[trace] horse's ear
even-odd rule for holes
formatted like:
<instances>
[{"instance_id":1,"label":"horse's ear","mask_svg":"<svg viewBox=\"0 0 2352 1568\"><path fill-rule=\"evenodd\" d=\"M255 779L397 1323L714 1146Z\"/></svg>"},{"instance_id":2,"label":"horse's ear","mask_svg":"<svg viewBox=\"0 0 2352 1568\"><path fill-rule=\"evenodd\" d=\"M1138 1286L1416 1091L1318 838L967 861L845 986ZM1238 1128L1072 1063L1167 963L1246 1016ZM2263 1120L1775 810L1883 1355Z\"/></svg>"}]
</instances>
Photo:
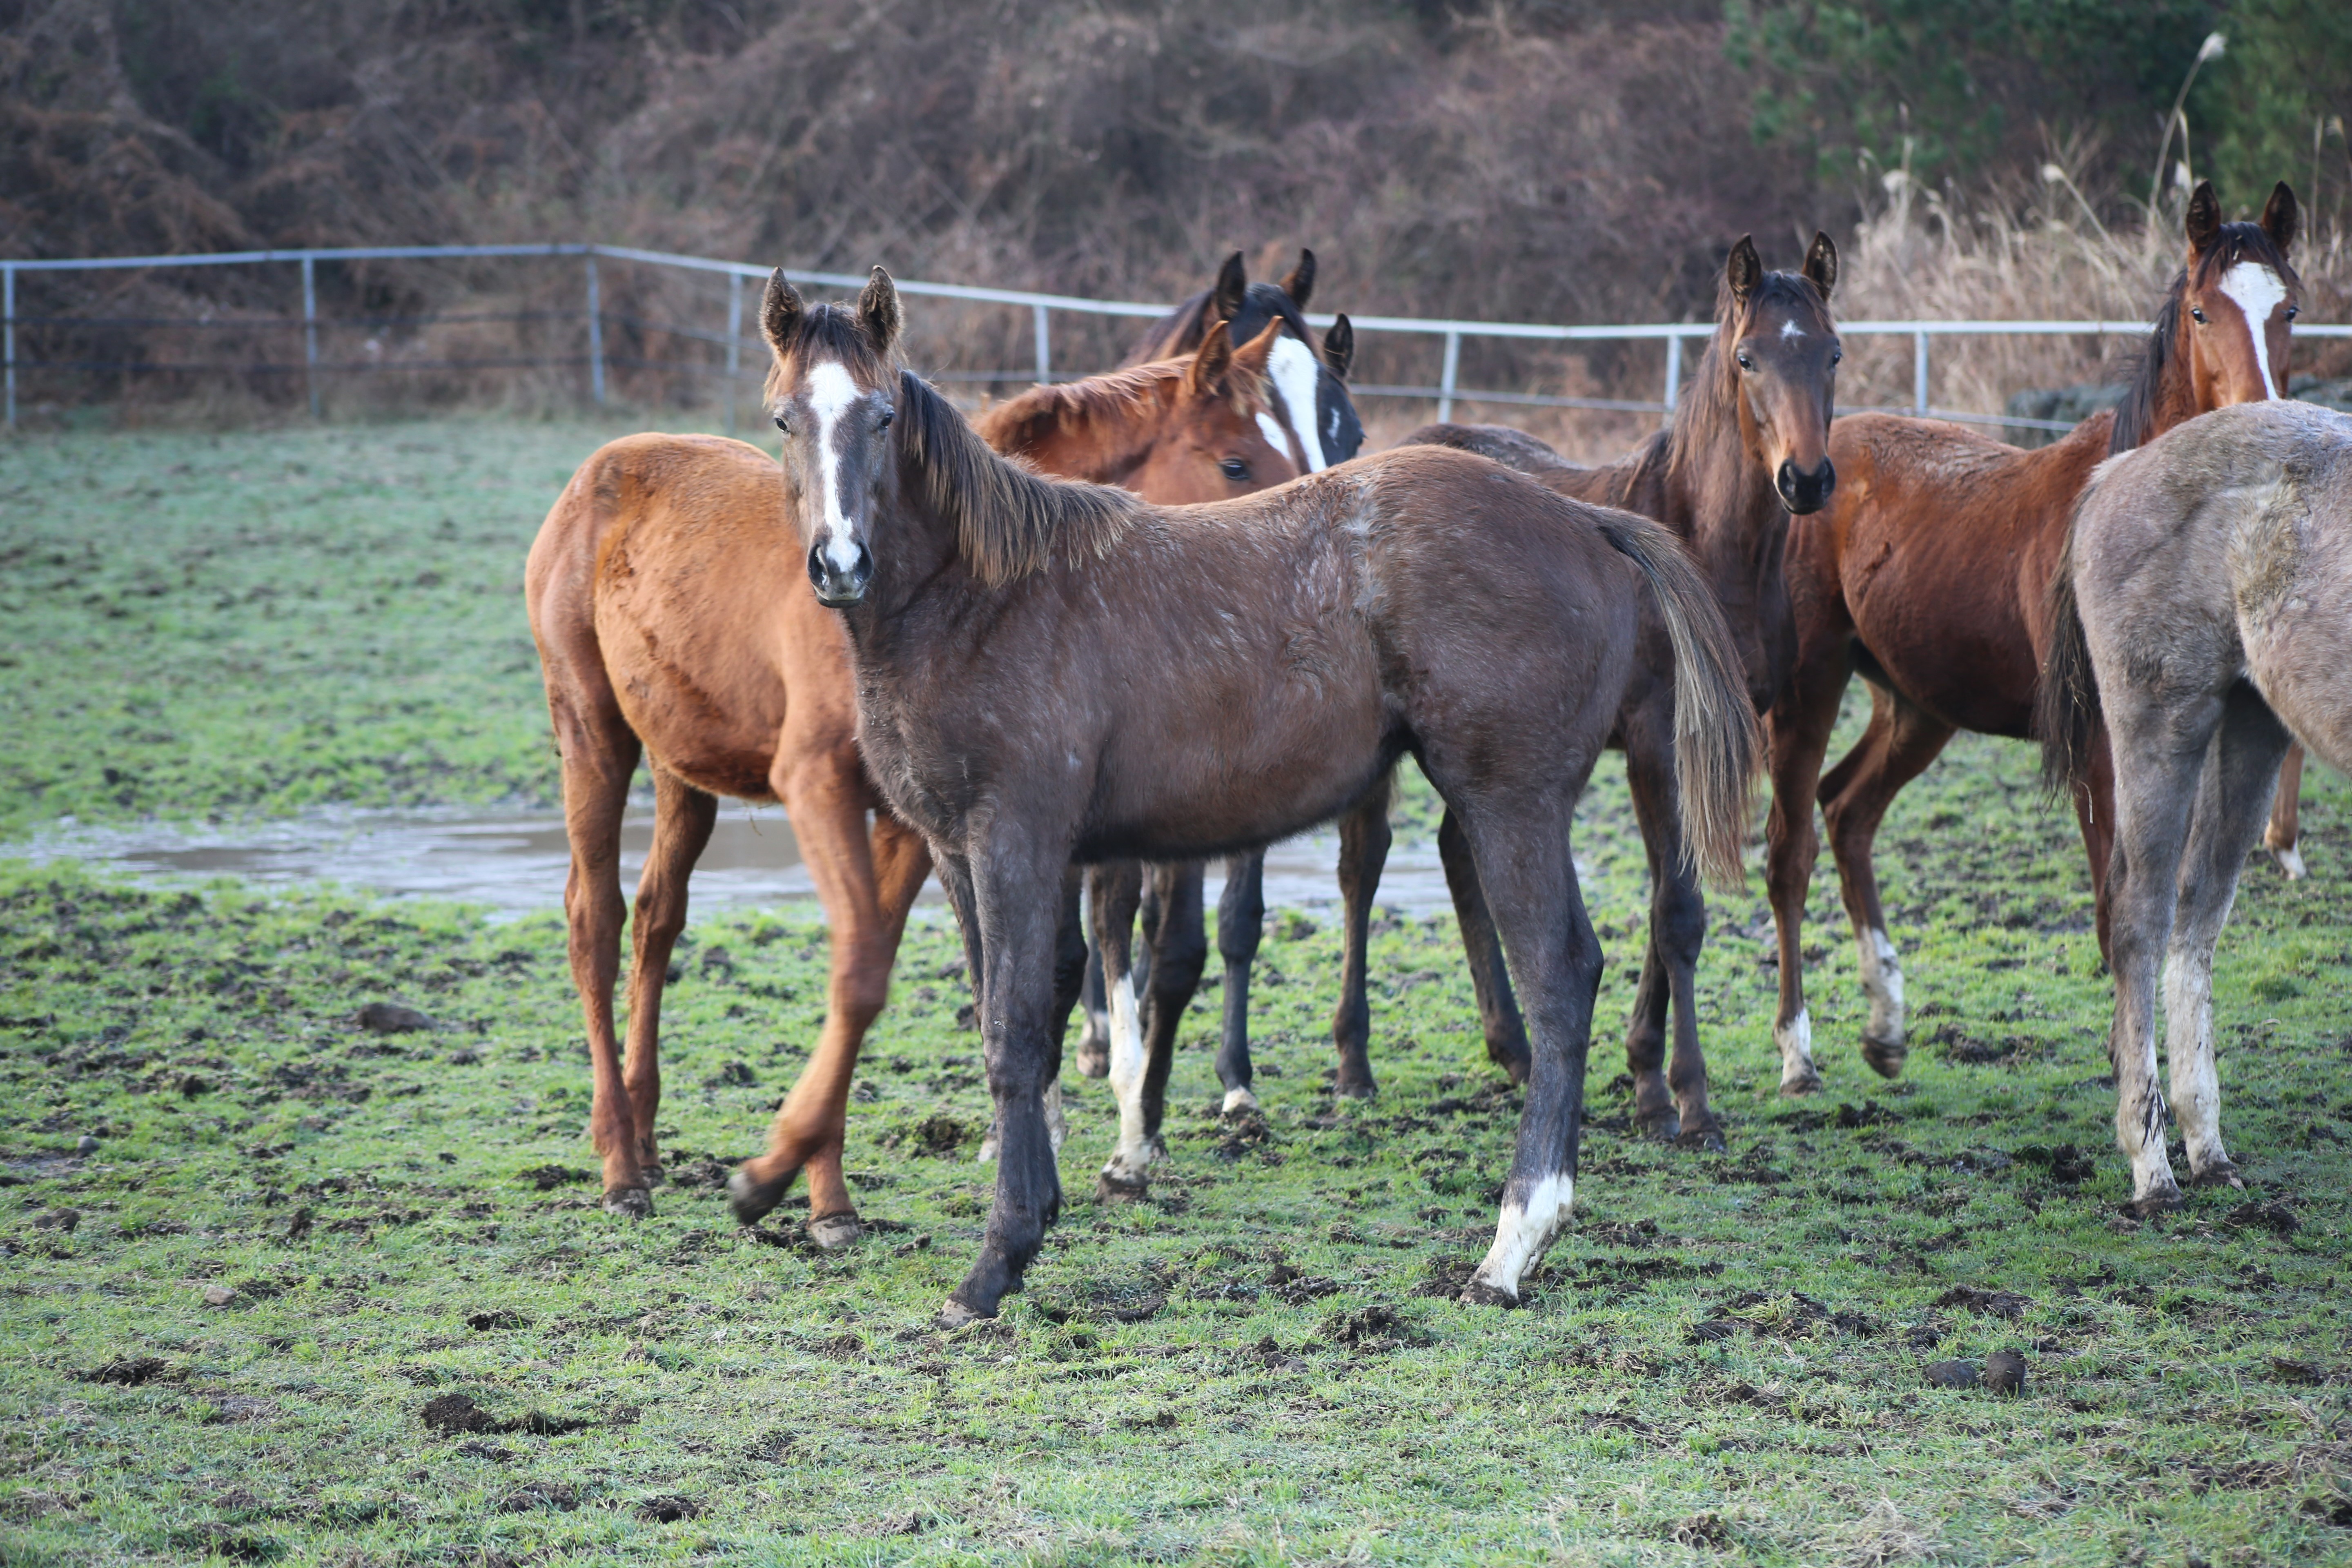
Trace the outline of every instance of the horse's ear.
<instances>
[{"instance_id":1,"label":"horse's ear","mask_svg":"<svg viewBox=\"0 0 2352 1568\"><path fill-rule=\"evenodd\" d=\"M1751 236L1743 235L1731 249L1727 265L1727 280L1735 299L1745 303L1761 281L1763 269Z\"/></svg>"},{"instance_id":2,"label":"horse's ear","mask_svg":"<svg viewBox=\"0 0 2352 1568\"><path fill-rule=\"evenodd\" d=\"M2184 226L2192 252L2200 254L2211 247L2219 236L2222 222L2218 198L2210 181L2200 181L2194 189L2186 210Z\"/></svg>"},{"instance_id":3,"label":"horse's ear","mask_svg":"<svg viewBox=\"0 0 2352 1568\"><path fill-rule=\"evenodd\" d=\"M860 320L876 353L887 356L895 345L903 324L903 315L898 294L887 271L878 265L872 268L871 275L857 301Z\"/></svg>"},{"instance_id":4,"label":"horse's ear","mask_svg":"<svg viewBox=\"0 0 2352 1568\"><path fill-rule=\"evenodd\" d=\"M2299 209L2297 201L2290 186L2284 181L2277 182L2261 216L2260 223L2283 255L2289 249L2296 237L2299 225Z\"/></svg>"},{"instance_id":5,"label":"horse's ear","mask_svg":"<svg viewBox=\"0 0 2352 1568\"><path fill-rule=\"evenodd\" d=\"M802 300L787 280L780 267L772 272L763 297L761 318L763 333L772 349L780 354L787 352L797 331L803 310Z\"/></svg>"},{"instance_id":6,"label":"horse's ear","mask_svg":"<svg viewBox=\"0 0 2352 1568\"><path fill-rule=\"evenodd\" d=\"M1247 280L1243 254L1237 250L1230 255L1217 273L1207 307L1207 319L1216 321L1229 321L1237 318L1246 297Z\"/></svg>"},{"instance_id":7,"label":"horse's ear","mask_svg":"<svg viewBox=\"0 0 2352 1568\"><path fill-rule=\"evenodd\" d=\"M1837 278L1838 261L1836 247L1825 232L1817 231L1802 265L1802 274L1813 283L1825 302L1831 296Z\"/></svg>"},{"instance_id":8,"label":"horse's ear","mask_svg":"<svg viewBox=\"0 0 2352 1568\"><path fill-rule=\"evenodd\" d=\"M1231 372L1245 373L1254 378L1263 379L1274 347L1286 327L1282 317L1272 317L1258 335L1232 352Z\"/></svg>"},{"instance_id":9,"label":"horse's ear","mask_svg":"<svg viewBox=\"0 0 2352 1568\"><path fill-rule=\"evenodd\" d=\"M1209 326L1185 373L1184 386L1188 397L1194 399L1214 399L1222 397L1234 361L1233 346L1226 322L1221 320Z\"/></svg>"},{"instance_id":10,"label":"horse's ear","mask_svg":"<svg viewBox=\"0 0 2352 1568\"><path fill-rule=\"evenodd\" d=\"M1323 346L1323 357L1327 365L1336 376L1344 381L1351 367L1355 346L1352 324L1343 312L1336 318L1334 324L1325 335Z\"/></svg>"},{"instance_id":11,"label":"horse's ear","mask_svg":"<svg viewBox=\"0 0 2352 1568\"><path fill-rule=\"evenodd\" d=\"M1302 247L1298 263L1290 273L1281 279L1280 286L1300 310L1306 310L1315 282L1317 263L1313 250Z\"/></svg>"}]
</instances>

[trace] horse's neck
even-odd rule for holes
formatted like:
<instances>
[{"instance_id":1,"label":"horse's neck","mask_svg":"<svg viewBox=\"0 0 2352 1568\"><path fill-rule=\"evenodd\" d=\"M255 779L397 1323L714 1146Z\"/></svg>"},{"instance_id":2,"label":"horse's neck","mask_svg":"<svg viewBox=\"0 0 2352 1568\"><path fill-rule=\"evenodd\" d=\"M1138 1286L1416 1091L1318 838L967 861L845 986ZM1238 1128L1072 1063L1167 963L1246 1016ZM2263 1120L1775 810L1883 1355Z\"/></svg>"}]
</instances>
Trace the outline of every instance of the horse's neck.
<instances>
[{"instance_id":1,"label":"horse's neck","mask_svg":"<svg viewBox=\"0 0 2352 1568\"><path fill-rule=\"evenodd\" d=\"M1148 460L1164 431L1166 405L1156 387L1147 405L1122 403L1116 414L1092 403L1064 404L1021 416L1017 404L1008 404L978 429L984 439L1004 456L1023 458L1041 471L1063 478L1103 484L1120 485Z\"/></svg>"},{"instance_id":2,"label":"horse's neck","mask_svg":"<svg viewBox=\"0 0 2352 1568\"><path fill-rule=\"evenodd\" d=\"M1678 424L1671 438L1644 452L1664 491L1660 520L1682 538L1726 606L1754 599L1761 574L1777 570L1779 556L1768 545L1786 531L1787 513L1766 467L1748 450L1735 421L1717 420L1693 429Z\"/></svg>"}]
</instances>

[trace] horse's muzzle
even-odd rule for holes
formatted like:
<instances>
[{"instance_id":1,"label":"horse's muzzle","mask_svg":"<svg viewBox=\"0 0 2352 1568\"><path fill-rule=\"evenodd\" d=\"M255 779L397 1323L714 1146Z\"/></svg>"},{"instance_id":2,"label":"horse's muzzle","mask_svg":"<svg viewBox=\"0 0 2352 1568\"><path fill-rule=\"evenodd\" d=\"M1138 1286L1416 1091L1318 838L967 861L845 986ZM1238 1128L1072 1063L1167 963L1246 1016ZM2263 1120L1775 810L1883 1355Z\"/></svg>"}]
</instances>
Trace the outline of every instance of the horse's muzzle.
<instances>
[{"instance_id":1,"label":"horse's muzzle","mask_svg":"<svg viewBox=\"0 0 2352 1568\"><path fill-rule=\"evenodd\" d=\"M854 562L845 571L835 567L823 549L811 549L806 560L807 572L820 605L831 609L845 609L861 603L873 575L873 561L869 552L860 543Z\"/></svg>"},{"instance_id":2,"label":"horse's muzzle","mask_svg":"<svg viewBox=\"0 0 2352 1568\"><path fill-rule=\"evenodd\" d=\"M1833 464L1825 454L1816 469L1799 469L1792 460L1783 460L1776 476L1776 488L1788 510L1794 515L1807 515L1819 511L1826 505L1835 488L1836 477Z\"/></svg>"}]
</instances>

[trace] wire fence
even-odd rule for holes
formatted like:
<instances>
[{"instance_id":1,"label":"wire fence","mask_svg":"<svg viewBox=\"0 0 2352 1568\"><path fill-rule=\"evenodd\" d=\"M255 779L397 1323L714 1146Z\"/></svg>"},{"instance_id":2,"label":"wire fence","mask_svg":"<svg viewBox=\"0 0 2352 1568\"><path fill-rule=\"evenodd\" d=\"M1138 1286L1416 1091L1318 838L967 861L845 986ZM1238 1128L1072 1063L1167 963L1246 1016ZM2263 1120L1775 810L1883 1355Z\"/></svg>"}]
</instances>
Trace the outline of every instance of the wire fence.
<instances>
[{"instance_id":1,"label":"wire fence","mask_svg":"<svg viewBox=\"0 0 2352 1568\"><path fill-rule=\"evenodd\" d=\"M766 267L624 247L554 242L530 245L386 247L37 260L0 259L0 358L5 358L5 421L16 427L21 396L38 395L44 406L96 400L140 377L233 377L282 401L298 394L320 418L331 388L354 375L476 377L486 372L529 373L604 405L621 374L639 396L722 403L728 430L735 429L745 391L764 376L764 347L747 329L747 283L754 308ZM1458 403L1664 416L1679 397L1687 343L1712 334L1711 322L1566 325L1354 315L1360 370L1410 370L1437 348L1436 380L1369 379L1350 384L1355 397L1428 402L1446 420ZM935 335L918 348L932 380L977 387L1075 379L1057 351L1099 368L1118 362L1117 325L1162 317L1169 305L901 279L901 293L987 310L992 320ZM2150 330L2144 321L1864 321L1840 322L1842 337L1909 339L1911 394L1874 406L2022 430L2065 431L2072 422L1935 405L1936 341L2026 336L2135 340ZM152 281L182 268L262 268L239 306L205 302L194 315L150 308L131 313L19 310L30 290L57 275L111 275ZM1526 363L1510 353L1594 347L1618 355L1607 391L1637 384L1643 371L1625 357L1652 343L1663 348L1656 399L1466 384L1465 346L1483 371L1558 384L1573 378L1562 362ZM432 309L418 304L447 289L388 280L385 264L535 261L577 266L571 285L545 268L522 279L474 279L473 293L513 296L514 309ZM258 303L280 267L299 284L299 314ZM856 290L863 277L786 268L794 285L818 289ZM2352 338L2352 325L2294 323L2298 338ZM112 293L186 304L164 285ZM608 299L607 268L629 268L632 284ZM331 309L321 310L321 269L333 273Z\"/></svg>"}]
</instances>

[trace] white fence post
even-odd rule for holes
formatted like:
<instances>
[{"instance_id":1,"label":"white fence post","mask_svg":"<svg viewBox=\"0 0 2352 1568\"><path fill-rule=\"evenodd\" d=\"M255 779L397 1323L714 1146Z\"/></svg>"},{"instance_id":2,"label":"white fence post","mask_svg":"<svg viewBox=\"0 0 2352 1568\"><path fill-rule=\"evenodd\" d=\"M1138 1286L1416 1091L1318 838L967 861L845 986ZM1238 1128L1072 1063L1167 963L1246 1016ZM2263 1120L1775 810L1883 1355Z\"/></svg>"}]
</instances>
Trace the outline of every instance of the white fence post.
<instances>
[{"instance_id":1,"label":"white fence post","mask_svg":"<svg viewBox=\"0 0 2352 1568\"><path fill-rule=\"evenodd\" d=\"M1451 420L1454 391L1456 387L1461 335L1457 330L1445 332L1437 417L1440 424Z\"/></svg>"},{"instance_id":2,"label":"white fence post","mask_svg":"<svg viewBox=\"0 0 2352 1568\"><path fill-rule=\"evenodd\" d=\"M315 285L315 258L306 252L300 259L302 287L306 362L306 384L310 414L315 422L320 417L320 396L318 383L319 354Z\"/></svg>"},{"instance_id":3,"label":"white fence post","mask_svg":"<svg viewBox=\"0 0 2352 1568\"><path fill-rule=\"evenodd\" d=\"M587 320L593 400L600 405L606 402L605 369L602 331L599 279L596 258L592 252L585 259Z\"/></svg>"},{"instance_id":4,"label":"white fence post","mask_svg":"<svg viewBox=\"0 0 2352 1568\"><path fill-rule=\"evenodd\" d=\"M730 273L727 342L725 360L725 388L727 403L725 424L726 433L731 437L737 433L738 375L740 371L742 306L742 274Z\"/></svg>"},{"instance_id":5,"label":"white fence post","mask_svg":"<svg viewBox=\"0 0 2352 1568\"><path fill-rule=\"evenodd\" d=\"M1925 417L1929 411L1929 336L1925 331L1914 331L1915 359L1914 374L1914 411L1916 416Z\"/></svg>"},{"instance_id":6,"label":"white fence post","mask_svg":"<svg viewBox=\"0 0 2352 1568\"><path fill-rule=\"evenodd\" d=\"M1048 310L1044 304L1033 305L1033 322L1036 382L1040 384L1050 384L1052 379Z\"/></svg>"},{"instance_id":7,"label":"white fence post","mask_svg":"<svg viewBox=\"0 0 2352 1568\"><path fill-rule=\"evenodd\" d=\"M1682 334L1675 333L1667 338L1665 375L1663 401L1664 405L1664 424L1671 425L1678 397L1682 369Z\"/></svg>"}]
</instances>

